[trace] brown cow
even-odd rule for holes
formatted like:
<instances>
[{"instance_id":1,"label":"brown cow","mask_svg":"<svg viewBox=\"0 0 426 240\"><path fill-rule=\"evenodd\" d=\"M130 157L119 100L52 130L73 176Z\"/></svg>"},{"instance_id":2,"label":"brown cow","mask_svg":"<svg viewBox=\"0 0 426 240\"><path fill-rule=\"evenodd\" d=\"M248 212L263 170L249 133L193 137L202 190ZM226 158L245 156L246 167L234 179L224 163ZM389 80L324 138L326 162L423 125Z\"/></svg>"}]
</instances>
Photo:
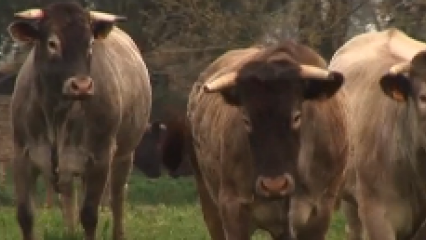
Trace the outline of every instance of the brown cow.
<instances>
[{"instance_id":1,"label":"brown cow","mask_svg":"<svg viewBox=\"0 0 426 240\"><path fill-rule=\"evenodd\" d=\"M311 239L325 239L333 209L336 193L342 181L346 160L346 122L341 99L342 95L336 93L344 82L343 76L339 73L326 71L326 62L310 48L287 40L278 46L266 47L256 47L228 51L209 66L200 76L194 85L189 96L188 113L189 134L184 134L189 140L189 149L192 153L192 163L205 221L212 239L217 240L231 239L247 240L256 229L266 230L274 240L290 239L290 236L300 240ZM164 159L165 162L173 163L172 159Z\"/></svg>"},{"instance_id":2,"label":"brown cow","mask_svg":"<svg viewBox=\"0 0 426 240\"><path fill-rule=\"evenodd\" d=\"M349 137L351 152L348 162L347 179L344 189L342 205L348 220L348 240L360 240L364 234L371 240L415 240L426 239L426 187L426 170L425 166L426 150L426 94L426 44L416 41L397 29L389 29L384 31L367 33L356 36L349 41L336 52L330 64L330 69L342 72L348 81L343 88L348 100Z\"/></svg>"},{"instance_id":3,"label":"brown cow","mask_svg":"<svg viewBox=\"0 0 426 240\"><path fill-rule=\"evenodd\" d=\"M34 239L33 222L33 211L31 203L33 184L39 172L52 180L64 199L71 202L73 198L73 177L78 176L82 178L84 192L82 198L80 218L85 234L85 239L95 239L99 205L107 180L110 179L111 195L111 206L113 218L113 239L123 239L123 210L124 188L131 170L134 150L139 142L147 125L151 108L151 91L148 72L137 46L125 32L114 26L115 22L124 18L110 14L84 10L79 4L71 2L58 2L47 6L42 9L32 9L15 14L18 19L9 25L10 35L17 41L32 42L34 46L20 70L16 82L11 105L15 158L13 162L17 200L17 217L24 239ZM71 230L74 223L73 211L69 210L66 219Z\"/></svg>"}]
</instances>

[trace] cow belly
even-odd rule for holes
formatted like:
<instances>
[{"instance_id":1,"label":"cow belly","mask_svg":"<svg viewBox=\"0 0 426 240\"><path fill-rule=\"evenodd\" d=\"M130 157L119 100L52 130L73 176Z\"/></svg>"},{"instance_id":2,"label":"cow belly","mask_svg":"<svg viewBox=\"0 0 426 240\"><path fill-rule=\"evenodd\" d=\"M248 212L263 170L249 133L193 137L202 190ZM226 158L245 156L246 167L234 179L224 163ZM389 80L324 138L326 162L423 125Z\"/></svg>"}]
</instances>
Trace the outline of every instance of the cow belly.
<instances>
[{"instance_id":1,"label":"cow belly","mask_svg":"<svg viewBox=\"0 0 426 240\"><path fill-rule=\"evenodd\" d=\"M257 228L267 231L273 235L276 236L280 235L285 232L286 228L288 228L288 208L286 209L284 201L271 201L259 202L255 201L251 206L251 213L253 222Z\"/></svg>"}]
</instances>

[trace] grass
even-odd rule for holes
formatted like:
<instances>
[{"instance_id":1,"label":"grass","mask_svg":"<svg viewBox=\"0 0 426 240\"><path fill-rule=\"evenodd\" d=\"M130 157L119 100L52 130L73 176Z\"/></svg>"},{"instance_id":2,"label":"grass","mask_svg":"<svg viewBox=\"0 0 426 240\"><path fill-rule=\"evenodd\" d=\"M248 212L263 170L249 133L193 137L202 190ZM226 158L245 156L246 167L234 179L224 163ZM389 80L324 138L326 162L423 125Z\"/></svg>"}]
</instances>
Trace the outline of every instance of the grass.
<instances>
[{"instance_id":1,"label":"grass","mask_svg":"<svg viewBox=\"0 0 426 240\"><path fill-rule=\"evenodd\" d=\"M173 179L166 177L155 180L147 179L134 172L129 183L128 200L126 204L125 227L126 235L128 240L137 240L141 239L148 240L206 240L210 239L203 221L194 184L191 178ZM38 187L37 203L39 203L36 215L36 228L38 239L51 240L73 240L82 239L81 228L75 236L68 236L65 232L61 214L58 208L46 209L40 207L44 197L44 186L40 183ZM15 209L13 205L13 187L11 182L8 178L8 184L0 190L0 239L5 240L15 240L20 239L20 231L15 218ZM344 220L340 213L336 213L328 234L328 240L339 240L344 239ZM102 212L98 226L98 239L110 239L112 224L109 211ZM265 233L258 232L253 239L258 240L269 239Z\"/></svg>"}]
</instances>

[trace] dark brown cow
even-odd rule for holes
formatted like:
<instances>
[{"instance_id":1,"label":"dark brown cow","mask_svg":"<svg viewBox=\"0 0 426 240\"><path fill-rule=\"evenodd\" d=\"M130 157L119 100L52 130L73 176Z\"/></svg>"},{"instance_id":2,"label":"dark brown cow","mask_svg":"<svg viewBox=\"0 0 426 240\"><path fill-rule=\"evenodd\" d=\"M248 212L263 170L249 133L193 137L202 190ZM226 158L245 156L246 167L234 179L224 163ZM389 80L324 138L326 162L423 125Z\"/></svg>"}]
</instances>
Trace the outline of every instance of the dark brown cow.
<instances>
[{"instance_id":1,"label":"dark brown cow","mask_svg":"<svg viewBox=\"0 0 426 240\"><path fill-rule=\"evenodd\" d=\"M133 163L136 169L137 169L144 173L147 177L152 178L157 178L161 176L161 156L160 158L162 142L164 138L166 130L166 125L158 121L153 121L148 127L141 141L135 150L134 161Z\"/></svg>"},{"instance_id":2,"label":"dark brown cow","mask_svg":"<svg viewBox=\"0 0 426 240\"><path fill-rule=\"evenodd\" d=\"M150 124L138 146L135 151L135 158L133 163L136 169L140 170L143 173L150 178L158 178L161 176L163 167L162 158L162 154L169 154L167 153L163 153L164 144L164 140L167 136L172 135L177 131L180 131L182 127L186 127L182 123L181 119L175 119L163 122L155 121ZM183 176L192 176L192 170L188 158L185 158L176 170L167 172L171 177L175 178ZM172 154L176 154L176 152L172 152Z\"/></svg>"},{"instance_id":3,"label":"dark brown cow","mask_svg":"<svg viewBox=\"0 0 426 240\"><path fill-rule=\"evenodd\" d=\"M11 105L15 158L13 162L17 200L17 217L24 239L34 239L32 199L31 193L33 189L35 180L39 172L53 181L67 205L73 206L73 176L79 176L83 181L83 192L80 219L85 232L85 239L95 239L99 204L108 179L111 187L111 206L113 218L113 239L123 239L123 205L125 185L132 166L133 152L140 140L147 125L151 108L151 90L147 68L136 45L126 33L114 26L114 22L124 18L109 14L84 10L79 4L71 2L60 2L46 6L42 9L32 9L15 14L18 19L9 25L9 33L16 41L31 42L34 46L20 70L16 82ZM74 211L70 210L64 218L72 230L74 223Z\"/></svg>"},{"instance_id":4,"label":"dark brown cow","mask_svg":"<svg viewBox=\"0 0 426 240\"><path fill-rule=\"evenodd\" d=\"M231 239L248 240L255 229L264 229L276 240L290 239L290 235L300 240L309 239L325 239L333 209L336 193L341 182L346 161L346 122L341 99L342 95L336 93L344 82L341 73L325 71L326 63L321 57L308 47L289 41L273 47L255 47L230 51L221 56L204 71L194 85L189 96L188 109L188 124L191 132L182 135L188 137L189 147L204 218L212 239L217 240ZM173 163L173 159L164 159L164 162Z\"/></svg>"},{"instance_id":5,"label":"dark brown cow","mask_svg":"<svg viewBox=\"0 0 426 240\"><path fill-rule=\"evenodd\" d=\"M348 161L348 176L345 187L343 207L348 219L348 240L360 240L364 234L371 240L415 240L426 239L426 140L426 44L416 41L397 29L389 29L384 31L361 34L353 38L337 51L330 64L330 69L343 72L347 80L344 90L347 94L350 124L349 129L352 152Z\"/></svg>"}]
</instances>

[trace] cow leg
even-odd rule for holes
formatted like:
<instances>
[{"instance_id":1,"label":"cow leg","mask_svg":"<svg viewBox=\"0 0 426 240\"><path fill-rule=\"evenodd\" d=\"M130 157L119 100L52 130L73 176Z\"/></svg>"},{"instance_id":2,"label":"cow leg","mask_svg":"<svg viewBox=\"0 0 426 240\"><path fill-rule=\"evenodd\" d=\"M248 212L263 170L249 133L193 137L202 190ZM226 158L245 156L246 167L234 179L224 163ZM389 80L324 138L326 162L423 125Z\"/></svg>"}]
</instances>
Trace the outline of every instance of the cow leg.
<instances>
[{"instance_id":1,"label":"cow leg","mask_svg":"<svg viewBox=\"0 0 426 240\"><path fill-rule=\"evenodd\" d=\"M50 209L53 203L53 199L55 194L56 194L53 188L51 181L49 181L49 179L45 177L44 179L45 183L46 193L46 200L45 207Z\"/></svg>"},{"instance_id":2,"label":"cow leg","mask_svg":"<svg viewBox=\"0 0 426 240\"><path fill-rule=\"evenodd\" d=\"M250 240L249 221L250 217L247 206L242 202L240 200L239 196L235 195L233 190L229 189L222 184L219 194L219 210L221 217L225 234L225 239L230 240Z\"/></svg>"},{"instance_id":3,"label":"cow leg","mask_svg":"<svg viewBox=\"0 0 426 240\"><path fill-rule=\"evenodd\" d=\"M385 216L385 208L384 204L371 190L367 190L369 184L365 182L365 185L358 183L359 187L358 191L360 195L357 199L359 199L358 212L362 223L367 235L368 239L375 240L396 240L395 232L392 227L390 222Z\"/></svg>"},{"instance_id":4,"label":"cow leg","mask_svg":"<svg viewBox=\"0 0 426 240\"><path fill-rule=\"evenodd\" d=\"M324 240L326 239L326 235L329 228L333 208L330 206L331 207L326 207L318 211L317 215L309 220L308 224L301 229L297 232L297 240Z\"/></svg>"},{"instance_id":5,"label":"cow leg","mask_svg":"<svg viewBox=\"0 0 426 240\"><path fill-rule=\"evenodd\" d=\"M35 170L31 164L29 164L30 160L26 157L22 157L21 159L15 159L14 164L14 181L16 197L16 210L17 220L19 225L21 229L22 235L24 240L31 240L35 239L33 230L34 226L34 209L33 194L35 187L35 183L39 172Z\"/></svg>"},{"instance_id":6,"label":"cow leg","mask_svg":"<svg viewBox=\"0 0 426 240\"><path fill-rule=\"evenodd\" d=\"M199 174L195 173L194 175L196 180L196 185L200 200L201 209L202 209L203 216L212 240L226 240L218 208L213 201L206 187L204 182Z\"/></svg>"},{"instance_id":7,"label":"cow leg","mask_svg":"<svg viewBox=\"0 0 426 240\"><path fill-rule=\"evenodd\" d=\"M109 180L106 185L102 196L101 203L101 209L102 211L106 211L108 206L110 205L111 195L111 186Z\"/></svg>"},{"instance_id":8,"label":"cow leg","mask_svg":"<svg viewBox=\"0 0 426 240\"><path fill-rule=\"evenodd\" d=\"M74 186L73 181L72 181L61 189L61 208L64 220L66 225L69 232L70 233L74 233L76 224L76 217L75 215L77 210L76 201L75 187Z\"/></svg>"},{"instance_id":9,"label":"cow leg","mask_svg":"<svg viewBox=\"0 0 426 240\"><path fill-rule=\"evenodd\" d=\"M271 231L270 234L272 239L275 240L299 240L293 236L290 229L290 224L288 223L284 223L283 226L287 226L287 228L281 234L277 235L274 235Z\"/></svg>"},{"instance_id":10,"label":"cow leg","mask_svg":"<svg viewBox=\"0 0 426 240\"><path fill-rule=\"evenodd\" d=\"M124 239L123 218L124 203L126 191L125 186L128 180L130 173L132 169L132 160L134 156L130 155L123 158L114 159L112 166L110 178L111 204L111 209L113 217L113 240L119 240Z\"/></svg>"},{"instance_id":11,"label":"cow leg","mask_svg":"<svg viewBox=\"0 0 426 240\"><path fill-rule=\"evenodd\" d=\"M108 170L109 165L105 164L106 165L99 165L89 169L86 174L86 176L83 181L84 181L84 186L85 192L81 209L80 216L80 220L84 230L86 240L95 240L96 234L96 230L98 219L98 210L101 199L105 186L107 182Z\"/></svg>"},{"instance_id":12,"label":"cow leg","mask_svg":"<svg viewBox=\"0 0 426 240\"><path fill-rule=\"evenodd\" d=\"M362 240L363 233L361 232L363 231L362 224L359 217L358 213L358 209L356 205L345 201L343 199L342 204L342 210L346 218L346 239L349 240Z\"/></svg>"}]
</instances>

